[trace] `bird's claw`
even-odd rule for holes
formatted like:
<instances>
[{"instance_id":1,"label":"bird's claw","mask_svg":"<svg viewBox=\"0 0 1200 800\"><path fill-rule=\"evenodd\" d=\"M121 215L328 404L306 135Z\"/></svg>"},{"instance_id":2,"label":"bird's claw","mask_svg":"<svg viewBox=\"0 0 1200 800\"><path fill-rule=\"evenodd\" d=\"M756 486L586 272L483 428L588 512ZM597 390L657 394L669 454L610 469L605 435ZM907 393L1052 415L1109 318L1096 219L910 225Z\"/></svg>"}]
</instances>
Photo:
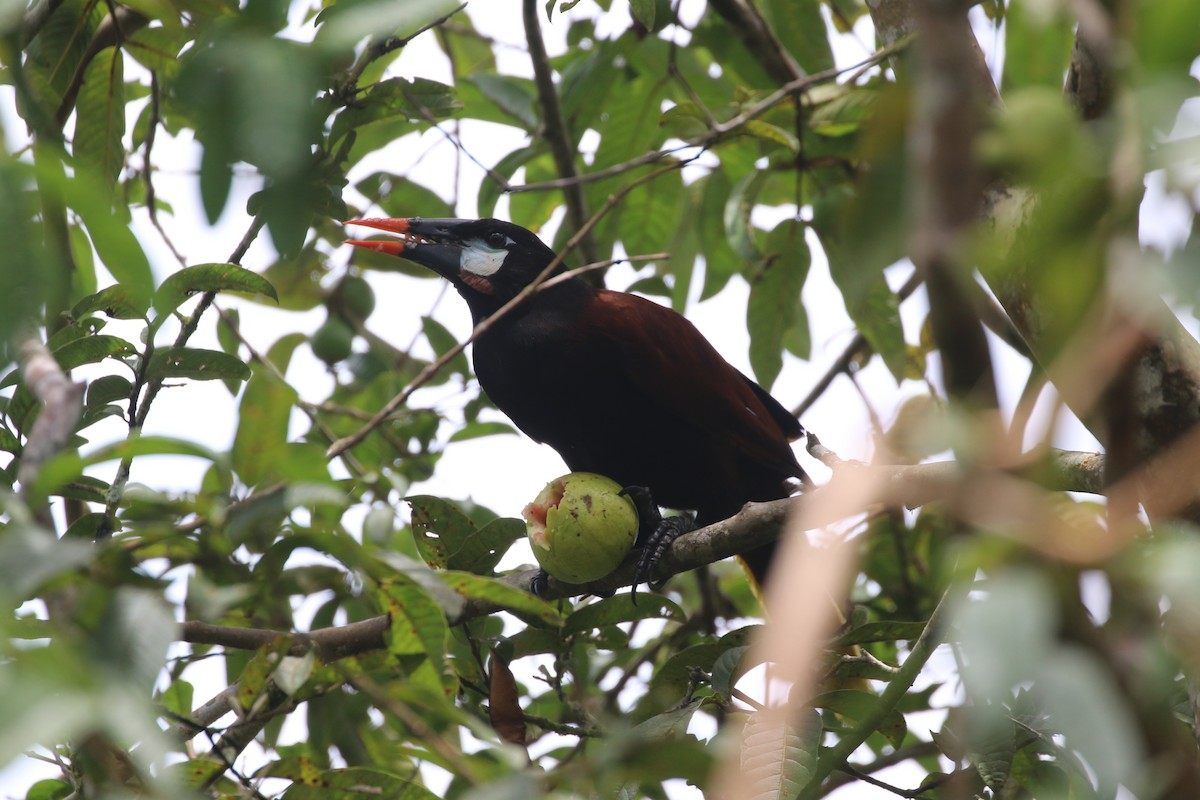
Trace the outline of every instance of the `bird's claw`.
<instances>
[{"instance_id":1,"label":"bird's claw","mask_svg":"<svg viewBox=\"0 0 1200 800\"><path fill-rule=\"evenodd\" d=\"M642 550L635 570L633 584L631 588L631 599L636 605L636 589L639 583L646 583L650 589L657 591L665 581L654 581L653 577L671 544L678 536L696 528L695 520L688 516L663 517L648 488L639 486L630 486L622 489L620 494L629 498L633 503L638 513L639 527L636 543Z\"/></svg>"},{"instance_id":2,"label":"bird's claw","mask_svg":"<svg viewBox=\"0 0 1200 800\"><path fill-rule=\"evenodd\" d=\"M548 588L548 584L549 574L540 567L530 581L529 586L529 591L537 597L545 599Z\"/></svg>"},{"instance_id":3,"label":"bird's claw","mask_svg":"<svg viewBox=\"0 0 1200 800\"><path fill-rule=\"evenodd\" d=\"M674 540L682 534L695 529L697 523L689 516L673 516L665 518L660 518L655 529L646 539L634 575L634 587L644 582L653 590L659 589L664 581L653 581L654 575Z\"/></svg>"},{"instance_id":4,"label":"bird's claw","mask_svg":"<svg viewBox=\"0 0 1200 800\"><path fill-rule=\"evenodd\" d=\"M531 579L528 587L530 592L537 597L543 599L547 599L549 575L544 569L539 568L535 574ZM615 594L615 590L592 590L591 593L597 597L604 598L610 597Z\"/></svg>"}]
</instances>

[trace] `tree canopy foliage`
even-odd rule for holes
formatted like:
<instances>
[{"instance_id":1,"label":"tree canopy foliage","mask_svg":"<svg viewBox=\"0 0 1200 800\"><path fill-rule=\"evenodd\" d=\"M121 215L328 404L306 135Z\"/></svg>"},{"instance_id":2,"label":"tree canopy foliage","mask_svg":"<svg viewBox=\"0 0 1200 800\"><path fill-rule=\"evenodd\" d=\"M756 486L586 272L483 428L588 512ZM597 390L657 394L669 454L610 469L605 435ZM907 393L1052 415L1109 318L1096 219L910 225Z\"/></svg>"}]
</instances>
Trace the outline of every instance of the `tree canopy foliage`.
<instances>
[{"instance_id":1,"label":"tree canopy foliage","mask_svg":"<svg viewBox=\"0 0 1200 800\"><path fill-rule=\"evenodd\" d=\"M4 791L11 796L594 797L804 797L859 796L1043 798L1196 796L1200 689L1200 346L1196 343L1198 164L1196 8L1190 0L1103 0L1093 3L897 0L528 0L461 5L443 0L122 0L0 2L1 122L8 147L0 167L0 765L49 761L57 776ZM629 260L639 267L630 289L686 312L736 283L748 286L749 365L764 387L798 357L830 364L796 413L863 369L886 370L891 387L864 392L874 450L835 454L813 438L806 450L829 468L823 485L682 537L668 554L664 592L629 596L630 565L583 589L552 582L545 600L527 593L531 570L511 568L525 525L468 500L419 493L445 453L469 439L512 434L474 382L463 342L430 312L414 342L380 336L376 290L436 279L399 259L343 249L341 219L502 215L541 234L575 266ZM209 381L237 423L230 446L215 444L199 418L143 433L169 391L195 392ZM761 607L728 554L785 534L783 571ZM811 317L842 305L858 332L841 353L813 343ZM405 71L401 56L418 42L436 46L449 66L444 82ZM1097 453L1057 450L1056 423L1072 413L1102 445ZM161 455L205 464L186 490L154 482ZM329 366L327 390L315 397L290 366L307 347ZM193 196L214 228L196 241L169 232ZM469 398L451 411L416 389L457 385ZM435 144L452 154L436 182L420 163ZM492 35L498 14L521 19L520 44ZM281 310L271 332L242 324L264 306ZM458 173L472 163L485 174L466 194ZM922 310L921 326L902 325L903 302ZM830 289L804 291L827 263Z\"/></svg>"}]
</instances>

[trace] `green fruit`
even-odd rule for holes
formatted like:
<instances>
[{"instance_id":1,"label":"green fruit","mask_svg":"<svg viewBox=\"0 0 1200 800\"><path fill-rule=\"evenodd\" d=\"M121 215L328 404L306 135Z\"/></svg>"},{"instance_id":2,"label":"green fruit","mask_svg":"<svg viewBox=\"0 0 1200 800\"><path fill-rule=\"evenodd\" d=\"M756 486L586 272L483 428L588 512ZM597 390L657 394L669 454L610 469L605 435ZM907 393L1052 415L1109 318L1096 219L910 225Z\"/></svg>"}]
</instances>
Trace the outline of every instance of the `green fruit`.
<instances>
[{"instance_id":1,"label":"green fruit","mask_svg":"<svg viewBox=\"0 0 1200 800\"><path fill-rule=\"evenodd\" d=\"M527 524L527 534L536 559L546 572L562 581L574 584L586 583L606 576L619 565L632 548L638 529L637 513L632 502L619 494L621 487L609 478L594 473L576 472L552 480L522 512Z\"/></svg>"},{"instance_id":2,"label":"green fruit","mask_svg":"<svg viewBox=\"0 0 1200 800\"><path fill-rule=\"evenodd\" d=\"M364 320L369 317L375 307L376 302L373 290L369 283L362 277L354 275L348 275L338 284L337 292L340 296L343 308L350 314L353 319Z\"/></svg>"},{"instance_id":3,"label":"green fruit","mask_svg":"<svg viewBox=\"0 0 1200 800\"><path fill-rule=\"evenodd\" d=\"M310 346L315 356L327 364L337 363L345 359L351 354L354 336L354 332L346 322L335 317L331 317L310 337Z\"/></svg>"}]
</instances>

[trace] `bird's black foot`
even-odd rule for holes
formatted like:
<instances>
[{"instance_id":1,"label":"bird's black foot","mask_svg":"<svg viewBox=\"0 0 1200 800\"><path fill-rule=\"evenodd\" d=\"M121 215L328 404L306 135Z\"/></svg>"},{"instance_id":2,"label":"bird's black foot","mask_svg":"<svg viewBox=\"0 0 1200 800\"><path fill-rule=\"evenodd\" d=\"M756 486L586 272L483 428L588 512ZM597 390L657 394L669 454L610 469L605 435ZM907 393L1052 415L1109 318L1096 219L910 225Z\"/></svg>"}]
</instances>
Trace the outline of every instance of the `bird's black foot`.
<instances>
[{"instance_id":1,"label":"bird's black foot","mask_svg":"<svg viewBox=\"0 0 1200 800\"><path fill-rule=\"evenodd\" d=\"M638 584L645 583L653 590L659 589L663 583L651 580L671 544L678 536L696 528L695 520L689 516L675 516L664 518L646 487L633 486L622 489L621 494L629 497L634 504L639 517L639 529L636 542L642 549L634 575L634 581L631 587L631 597L636 604L636 589Z\"/></svg>"},{"instance_id":2,"label":"bird's black foot","mask_svg":"<svg viewBox=\"0 0 1200 800\"><path fill-rule=\"evenodd\" d=\"M634 588L639 583L645 582L651 590L658 590L665 581L652 581L658 567L674 540L683 534L696 529L696 524L693 518L685 515L660 518L657 526L645 543L634 576Z\"/></svg>"},{"instance_id":3,"label":"bird's black foot","mask_svg":"<svg viewBox=\"0 0 1200 800\"><path fill-rule=\"evenodd\" d=\"M549 574L540 567L529 583L529 591L539 598L546 599L548 587ZM590 592L597 597L604 598L610 597L615 594L615 590L595 590Z\"/></svg>"},{"instance_id":4,"label":"bird's black foot","mask_svg":"<svg viewBox=\"0 0 1200 800\"><path fill-rule=\"evenodd\" d=\"M548 588L548 584L549 574L543 569L539 568L536 573L530 581L529 590L535 596L544 599Z\"/></svg>"}]
</instances>

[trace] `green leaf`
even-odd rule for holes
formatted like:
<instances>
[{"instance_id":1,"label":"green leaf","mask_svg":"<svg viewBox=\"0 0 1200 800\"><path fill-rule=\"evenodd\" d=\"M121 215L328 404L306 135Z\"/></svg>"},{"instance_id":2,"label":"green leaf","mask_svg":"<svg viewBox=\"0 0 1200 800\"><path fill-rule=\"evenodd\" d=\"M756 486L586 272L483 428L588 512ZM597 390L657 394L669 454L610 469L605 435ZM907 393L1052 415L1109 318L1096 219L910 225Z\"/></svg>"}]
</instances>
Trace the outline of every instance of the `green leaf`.
<instances>
[{"instance_id":1,"label":"green leaf","mask_svg":"<svg viewBox=\"0 0 1200 800\"><path fill-rule=\"evenodd\" d=\"M741 260L731 247L725 233L724 212L732 187L727 173L723 168L700 180L704 182L700 212L697 224L701 252L705 260L704 286L701 295L701 300L708 299L721 291L732 277L740 271Z\"/></svg>"},{"instance_id":2,"label":"green leaf","mask_svg":"<svg viewBox=\"0 0 1200 800\"><path fill-rule=\"evenodd\" d=\"M172 274L160 285L153 298L153 306L160 318L165 318L194 294L205 292L239 292L251 294L263 294L277 301L278 296L273 286L261 275L234 264L224 263L209 263L184 268Z\"/></svg>"},{"instance_id":3,"label":"green leaf","mask_svg":"<svg viewBox=\"0 0 1200 800\"><path fill-rule=\"evenodd\" d=\"M506 180L511 180L514 174L527 163L545 152L545 148L536 143L528 147L518 149L506 155L493 167L492 171ZM489 175L485 175L482 180L477 199L477 209L482 216L492 216L495 212L495 208L501 193L501 186Z\"/></svg>"},{"instance_id":4,"label":"green leaf","mask_svg":"<svg viewBox=\"0 0 1200 800\"><path fill-rule=\"evenodd\" d=\"M923 632L926 626L925 622L912 622L890 620L886 621L869 622L851 629L837 637L831 646L834 649L842 649L853 645L880 642L915 641Z\"/></svg>"},{"instance_id":5,"label":"green leaf","mask_svg":"<svg viewBox=\"0 0 1200 800\"><path fill-rule=\"evenodd\" d=\"M331 147L352 130L376 122L398 117L414 123L426 122L426 113L430 118L439 119L449 116L459 110L463 105L455 98L453 88L444 84L424 78L389 78L377 83L352 105L342 111L334 120L329 139Z\"/></svg>"},{"instance_id":6,"label":"green leaf","mask_svg":"<svg viewBox=\"0 0 1200 800\"><path fill-rule=\"evenodd\" d=\"M464 441L496 435L511 434L516 434L516 429L510 424L497 421L484 422L476 421L467 424L452 434L448 441L453 442Z\"/></svg>"},{"instance_id":7,"label":"green leaf","mask_svg":"<svg viewBox=\"0 0 1200 800\"><path fill-rule=\"evenodd\" d=\"M686 695L695 668L710 673L714 663L728 648L727 644L703 643L690 646L676 652L653 674L647 691L638 702L634 716L638 719L644 720L669 708L677 703Z\"/></svg>"},{"instance_id":8,"label":"green leaf","mask_svg":"<svg viewBox=\"0 0 1200 800\"><path fill-rule=\"evenodd\" d=\"M7 152L0 154L0 203L0 242L4 243L0 256L0 284L5 288L0 294L0 341L12 341L23 327L38 317L46 297L55 295L66 282L63 267L49 252L45 244L39 210L34 201L36 194L30 190L35 174L34 168L10 156ZM62 163L50 149L35 148L35 158L50 162L57 175L61 174Z\"/></svg>"},{"instance_id":9,"label":"green leaf","mask_svg":"<svg viewBox=\"0 0 1200 800\"><path fill-rule=\"evenodd\" d=\"M271 370L255 365L240 404L238 425L231 453L233 467L245 482L251 486L268 482L276 476L287 452L287 435L291 410L298 397L296 390L276 377ZM300 334L293 334L278 341L269 351L268 358L281 372L285 372L293 351L305 338Z\"/></svg>"},{"instance_id":10,"label":"green leaf","mask_svg":"<svg viewBox=\"0 0 1200 800\"><path fill-rule=\"evenodd\" d=\"M317 19L320 24L314 44L328 57L337 58L352 50L365 37L383 35L392 36L401 41L416 34L419 30L440 18L451 14L459 5L458 0L409 0L399 3L388 0L343 0L325 7L325 11Z\"/></svg>"},{"instance_id":11,"label":"green leaf","mask_svg":"<svg viewBox=\"0 0 1200 800\"><path fill-rule=\"evenodd\" d=\"M519 191L510 195L510 217L512 221L523 226L536 233L547 223L554 212L562 204L556 192L535 192ZM559 177L553 159L549 152L543 152L525 164L524 180L526 184L537 183ZM561 237L566 237L566 226L562 226L557 234ZM551 242L552 246L559 243Z\"/></svg>"},{"instance_id":12,"label":"green leaf","mask_svg":"<svg viewBox=\"0 0 1200 800\"><path fill-rule=\"evenodd\" d=\"M986 785L995 792L1001 791L1011 775L1016 748L1017 727L999 705L978 706L972 715L971 726L968 735L969 756Z\"/></svg>"},{"instance_id":13,"label":"green leaf","mask_svg":"<svg viewBox=\"0 0 1200 800\"><path fill-rule=\"evenodd\" d=\"M526 619L556 628L563 624L563 618L551 604L527 592L495 579L458 571L450 571L440 574L446 585L470 599L493 603Z\"/></svg>"},{"instance_id":14,"label":"green leaf","mask_svg":"<svg viewBox=\"0 0 1200 800\"><path fill-rule=\"evenodd\" d=\"M479 575L489 575L513 543L525 537L526 533L524 520L512 518L498 518L488 523L463 539L458 548L447 555L447 567Z\"/></svg>"},{"instance_id":15,"label":"green leaf","mask_svg":"<svg viewBox=\"0 0 1200 800\"><path fill-rule=\"evenodd\" d=\"M122 140L125 130L125 105L123 71L123 57L118 47L107 47L94 56L86 68L76 104L76 122L73 150L77 166L96 174L108 189L112 189L124 165L125 152Z\"/></svg>"},{"instance_id":16,"label":"green leaf","mask_svg":"<svg viewBox=\"0 0 1200 800\"><path fill-rule=\"evenodd\" d=\"M265 646L258 650L239 674L235 694L237 705L244 713L249 712L257 706L259 698L265 696L268 681L288 647L287 637L281 636L270 645Z\"/></svg>"},{"instance_id":17,"label":"green leaf","mask_svg":"<svg viewBox=\"0 0 1200 800\"><path fill-rule=\"evenodd\" d=\"M711 674L711 684L714 690L727 700L732 702L732 693L738 679L744 672L746 668L742 665L742 659L749 650L749 646L733 647L725 652L714 663Z\"/></svg>"},{"instance_id":18,"label":"green leaf","mask_svg":"<svg viewBox=\"0 0 1200 800\"><path fill-rule=\"evenodd\" d=\"M635 734L646 744L655 744L663 740L676 739L685 735L692 717L704 701L700 698L695 698L685 703L656 715L638 724L634 729Z\"/></svg>"},{"instance_id":19,"label":"green leaf","mask_svg":"<svg viewBox=\"0 0 1200 800\"><path fill-rule=\"evenodd\" d=\"M708 129L710 124L708 119L697 105L691 102L681 102L664 111L660 119L660 126L667 130L674 136L681 139L688 139L704 134Z\"/></svg>"},{"instance_id":20,"label":"green leaf","mask_svg":"<svg viewBox=\"0 0 1200 800\"><path fill-rule=\"evenodd\" d=\"M325 300L327 292L319 280L330 271L328 260L313 248L305 248L298 257L291 259L280 259L269 266L263 271L263 275L279 293L279 307L288 311L306 311L321 305ZM390 259L397 262L401 259Z\"/></svg>"},{"instance_id":21,"label":"green leaf","mask_svg":"<svg viewBox=\"0 0 1200 800\"><path fill-rule=\"evenodd\" d=\"M160 26L141 28L125 39L124 50L143 66L158 73L160 80L172 78L178 71L180 53L193 39L196 33L177 25L164 24Z\"/></svg>"},{"instance_id":22,"label":"green leaf","mask_svg":"<svg viewBox=\"0 0 1200 800\"><path fill-rule=\"evenodd\" d=\"M391 623L385 636L389 652L401 657L401 665L407 665L408 682L427 690L450 696L457 690L457 682L446 660L446 646L449 633L448 625L442 606L416 582L407 576L399 575L380 581L379 599L383 608L389 615ZM404 656L419 656L415 660Z\"/></svg>"},{"instance_id":23,"label":"green leaf","mask_svg":"<svg viewBox=\"0 0 1200 800\"><path fill-rule=\"evenodd\" d=\"M421 317L422 329L436 355L440 358L459 344L456 338L439 322L429 315ZM445 366L453 373L466 376L470 374L470 366L464 351L460 350Z\"/></svg>"},{"instance_id":24,"label":"green leaf","mask_svg":"<svg viewBox=\"0 0 1200 800\"><path fill-rule=\"evenodd\" d=\"M853 690L837 690L821 694L811 701L814 707L834 712L851 720L859 720L873 712L882 699L868 692ZM903 714L894 709L890 709L876 729L880 733L895 747L899 747L907 734L907 724Z\"/></svg>"},{"instance_id":25,"label":"green leaf","mask_svg":"<svg viewBox=\"0 0 1200 800\"><path fill-rule=\"evenodd\" d=\"M583 634L594 629L637 620L663 618L682 623L686 618L684 611L675 603L663 595L651 594L639 595L636 603L629 593L623 592L580 607L568 616L563 631L564 635Z\"/></svg>"},{"instance_id":26,"label":"green leaf","mask_svg":"<svg viewBox=\"0 0 1200 800\"><path fill-rule=\"evenodd\" d=\"M535 131L540 123L535 88L529 79L494 73L482 72L467 76L466 80L476 87L489 100L528 131Z\"/></svg>"},{"instance_id":27,"label":"green leaf","mask_svg":"<svg viewBox=\"0 0 1200 800\"><path fill-rule=\"evenodd\" d=\"M240 311L234 308L226 310L218 319L216 332L219 344L224 352L236 356L239 352L241 342L238 336L240 329Z\"/></svg>"},{"instance_id":28,"label":"green leaf","mask_svg":"<svg viewBox=\"0 0 1200 800\"><path fill-rule=\"evenodd\" d=\"M1035 85L1061 90L1064 75L1068 67L1074 38L1075 21L1069 15L1051 7L1035 9L1023 3L1011 3L1008 8L1004 26L1006 55L1001 89L1004 96L1015 90Z\"/></svg>"},{"instance_id":29,"label":"green leaf","mask_svg":"<svg viewBox=\"0 0 1200 800\"><path fill-rule=\"evenodd\" d=\"M100 310L110 318L126 320L145 318L149 305L144 293L131 291L127 285L116 284L81 299L72 309L72 316L77 319Z\"/></svg>"},{"instance_id":30,"label":"green leaf","mask_svg":"<svg viewBox=\"0 0 1200 800\"><path fill-rule=\"evenodd\" d=\"M747 327L751 338L750 349L751 366L760 384L769 390L782 368L782 358L785 342L791 332L798 330L805 344L808 339L808 322L801 299L801 292L808 273L811 257L805 238L806 225L796 220L785 220L771 232L765 245L766 254L762 269L750 279L750 292L747 310Z\"/></svg>"},{"instance_id":31,"label":"green leaf","mask_svg":"<svg viewBox=\"0 0 1200 800\"><path fill-rule=\"evenodd\" d=\"M137 351L132 344L116 336L104 335L96 335L75 339L54 350L54 356L65 371L84 365L98 362L105 358L122 358L135 355Z\"/></svg>"},{"instance_id":32,"label":"green leaf","mask_svg":"<svg viewBox=\"0 0 1200 800\"><path fill-rule=\"evenodd\" d=\"M356 188L367 197L375 198L387 216L394 217L454 217L453 207L434 191L405 177L381 172L377 172L357 183ZM427 276L432 273L423 267L412 273ZM393 262L403 263L403 260L392 259Z\"/></svg>"},{"instance_id":33,"label":"green leaf","mask_svg":"<svg viewBox=\"0 0 1200 800\"><path fill-rule=\"evenodd\" d=\"M733 251L745 261L752 261L759 258L759 251L754 239L754 227L751 221L751 215L758 192L765 183L768 176L767 172L756 171L747 174L734 185L725 204L723 217L726 236Z\"/></svg>"},{"instance_id":34,"label":"green leaf","mask_svg":"<svg viewBox=\"0 0 1200 800\"><path fill-rule=\"evenodd\" d=\"M63 191L66 204L78 213L84 224L103 265L109 272L128 291L128 304L134 308L149 307L149 299L152 295L154 282L148 258L130 227L128 212L122 208L115 212L109 201L107 193L89 172L84 172L67 181Z\"/></svg>"},{"instance_id":35,"label":"green leaf","mask_svg":"<svg viewBox=\"0 0 1200 800\"><path fill-rule=\"evenodd\" d=\"M475 532L475 525L452 503L441 498L424 495L403 498L412 508L412 528L418 551L429 566L440 569L446 569L451 554L459 551Z\"/></svg>"},{"instance_id":36,"label":"green leaf","mask_svg":"<svg viewBox=\"0 0 1200 800\"><path fill-rule=\"evenodd\" d=\"M625 199L625 205L622 212L624 219L638 221L635 225L623 224L620 234L626 252L633 255L653 253L667 249L680 226L685 197L681 171L672 171L633 190Z\"/></svg>"},{"instance_id":37,"label":"green leaf","mask_svg":"<svg viewBox=\"0 0 1200 800\"><path fill-rule=\"evenodd\" d=\"M187 681L179 679L173 681L159 697L158 701L167 709L183 717L190 717L193 712L193 703L194 687Z\"/></svg>"},{"instance_id":38,"label":"green leaf","mask_svg":"<svg viewBox=\"0 0 1200 800\"><path fill-rule=\"evenodd\" d=\"M100 555L91 544L57 539L41 529L15 524L7 527L0 541L0 595L15 606L28 599L44 584L60 576L91 564Z\"/></svg>"},{"instance_id":39,"label":"green leaf","mask_svg":"<svg viewBox=\"0 0 1200 800\"><path fill-rule=\"evenodd\" d=\"M378 768L357 767L322 770L311 782L304 780L295 780L283 795L288 800L347 800L364 797L381 797L390 800L437 800L438 796L407 776L393 774Z\"/></svg>"},{"instance_id":40,"label":"green leaf","mask_svg":"<svg viewBox=\"0 0 1200 800\"><path fill-rule=\"evenodd\" d=\"M656 5L654 0L630 0L630 10L633 17L640 24L648 31L654 31L655 27Z\"/></svg>"},{"instance_id":41,"label":"green leaf","mask_svg":"<svg viewBox=\"0 0 1200 800\"><path fill-rule=\"evenodd\" d=\"M243 360L221 351L186 347L168 347L154 351L147 372L147 379L154 381L172 378L187 378L195 380L247 380L251 374L251 370Z\"/></svg>"},{"instance_id":42,"label":"green leaf","mask_svg":"<svg viewBox=\"0 0 1200 800\"><path fill-rule=\"evenodd\" d=\"M222 460L217 453L199 444L176 438L161 436L134 436L100 448L84 456L72 451L65 451L57 455L43 466L30 492L44 497L71 480L84 490L91 486L94 491L88 491L64 494L64 496L78 496L89 501L102 499L109 485L81 474L85 468L113 460L148 455L176 455L196 457L220 464Z\"/></svg>"},{"instance_id":43,"label":"green leaf","mask_svg":"<svg viewBox=\"0 0 1200 800\"><path fill-rule=\"evenodd\" d=\"M0 426L0 451L11 453L18 456L22 450L22 446L18 438L7 428Z\"/></svg>"},{"instance_id":44,"label":"green leaf","mask_svg":"<svg viewBox=\"0 0 1200 800\"><path fill-rule=\"evenodd\" d=\"M741 759L742 774L749 785L746 796L754 798L773 798L796 797L815 775L822 726L819 715L813 711L803 716L798 726L793 724L777 709L765 709L750 715L743 731L743 747Z\"/></svg>"},{"instance_id":45,"label":"green leaf","mask_svg":"<svg viewBox=\"0 0 1200 800\"><path fill-rule=\"evenodd\" d=\"M218 144L210 143L202 152L199 177L199 185L202 204L207 220L210 224L216 224L224 209L232 187L233 173L231 158Z\"/></svg>"},{"instance_id":46,"label":"green leaf","mask_svg":"<svg viewBox=\"0 0 1200 800\"><path fill-rule=\"evenodd\" d=\"M810 73L820 72L833 68L835 64L825 22L821 13L819 0L767 0L764 10L773 32L802 68Z\"/></svg>"},{"instance_id":47,"label":"green leaf","mask_svg":"<svg viewBox=\"0 0 1200 800\"><path fill-rule=\"evenodd\" d=\"M64 781L53 779L44 779L34 783L26 793L25 800L66 800L74 794L72 787Z\"/></svg>"},{"instance_id":48,"label":"green leaf","mask_svg":"<svg viewBox=\"0 0 1200 800\"><path fill-rule=\"evenodd\" d=\"M218 780L227 767L221 762L206 757L170 764L163 769L164 777L173 781L177 781L179 785L191 788L198 791L212 786L214 782Z\"/></svg>"},{"instance_id":49,"label":"green leaf","mask_svg":"<svg viewBox=\"0 0 1200 800\"><path fill-rule=\"evenodd\" d=\"M782 146L793 154L798 153L800 149L800 143L795 135L775 125L759 120L750 120L743 127L746 133L756 138Z\"/></svg>"},{"instance_id":50,"label":"green leaf","mask_svg":"<svg viewBox=\"0 0 1200 800\"><path fill-rule=\"evenodd\" d=\"M110 402L128 400L133 388L132 383L125 377L118 375L107 375L90 382L87 389L86 404L89 408L101 406Z\"/></svg>"}]
</instances>

